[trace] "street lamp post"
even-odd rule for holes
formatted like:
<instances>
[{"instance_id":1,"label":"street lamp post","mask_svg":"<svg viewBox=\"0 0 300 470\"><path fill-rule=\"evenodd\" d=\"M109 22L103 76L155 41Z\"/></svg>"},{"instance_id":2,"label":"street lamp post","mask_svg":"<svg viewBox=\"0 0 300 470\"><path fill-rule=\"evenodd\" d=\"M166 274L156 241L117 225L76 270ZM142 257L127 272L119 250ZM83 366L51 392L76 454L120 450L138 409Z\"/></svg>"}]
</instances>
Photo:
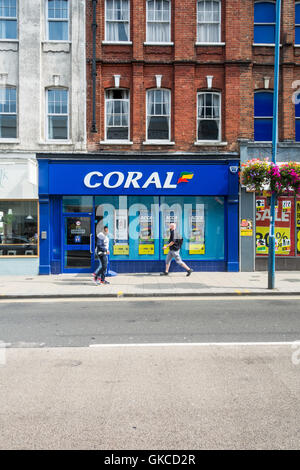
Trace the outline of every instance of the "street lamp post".
<instances>
[{"instance_id":1,"label":"street lamp post","mask_svg":"<svg viewBox=\"0 0 300 470\"><path fill-rule=\"evenodd\" d=\"M276 16L275 39L275 50L274 73L274 83L273 106L273 115L272 138L272 163L276 164L277 147L278 137L278 105L279 83L279 73L280 51L280 34L281 12L281 0L276 0ZM272 193L271 198L270 219L269 242L268 269L268 289L274 289L275 285L275 211L276 197L275 193Z\"/></svg>"}]
</instances>

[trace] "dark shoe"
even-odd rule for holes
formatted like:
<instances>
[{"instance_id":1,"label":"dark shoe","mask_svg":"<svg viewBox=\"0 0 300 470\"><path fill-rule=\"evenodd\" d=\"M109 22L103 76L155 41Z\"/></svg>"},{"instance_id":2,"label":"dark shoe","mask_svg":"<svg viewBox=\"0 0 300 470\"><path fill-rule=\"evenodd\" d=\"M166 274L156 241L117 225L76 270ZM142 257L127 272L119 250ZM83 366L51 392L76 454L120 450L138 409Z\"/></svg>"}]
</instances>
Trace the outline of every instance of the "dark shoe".
<instances>
[{"instance_id":1,"label":"dark shoe","mask_svg":"<svg viewBox=\"0 0 300 470\"><path fill-rule=\"evenodd\" d=\"M107 285L111 283L110 282L106 280L102 281L101 280L101 284Z\"/></svg>"},{"instance_id":2,"label":"dark shoe","mask_svg":"<svg viewBox=\"0 0 300 470\"><path fill-rule=\"evenodd\" d=\"M93 276L93 281L95 285L99 285L99 281L96 275L94 273Z\"/></svg>"},{"instance_id":3,"label":"dark shoe","mask_svg":"<svg viewBox=\"0 0 300 470\"><path fill-rule=\"evenodd\" d=\"M190 276L191 274L194 270L193 269L189 269L187 272L186 276Z\"/></svg>"},{"instance_id":4,"label":"dark shoe","mask_svg":"<svg viewBox=\"0 0 300 470\"><path fill-rule=\"evenodd\" d=\"M166 276L170 273L166 272L162 272L161 274L160 272L160 276Z\"/></svg>"}]
</instances>

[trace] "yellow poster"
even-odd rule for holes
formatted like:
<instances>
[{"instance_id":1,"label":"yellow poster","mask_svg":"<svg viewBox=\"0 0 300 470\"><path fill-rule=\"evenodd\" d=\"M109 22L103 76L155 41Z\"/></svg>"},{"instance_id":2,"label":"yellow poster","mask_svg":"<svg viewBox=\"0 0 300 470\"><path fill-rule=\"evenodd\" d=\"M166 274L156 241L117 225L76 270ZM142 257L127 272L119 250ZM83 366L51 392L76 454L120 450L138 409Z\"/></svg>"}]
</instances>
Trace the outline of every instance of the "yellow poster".
<instances>
[{"instance_id":1,"label":"yellow poster","mask_svg":"<svg viewBox=\"0 0 300 470\"><path fill-rule=\"evenodd\" d=\"M275 230L275 253L281 255L285 255L289 253L291 249L290 228L288 227L276 227ZM257 227L256 234L256 254L268 254L268 250L267 243L269 240L269 227L265 227L259 226L261 227Z\"/></svg>"},{"instance_id":2,"label":"yellow poster","mask_svg":"<svg viewBox=\"0 0 300 470\"><path fill-rule=\"evenodd\" d=\"M297 201L296 206L296 224L297 228L300 228L300 201Z\"/></svg>"},{"instance_id":3,"label":"yellow poster","mask_svg":"<svg viewBox=\"0 0 300 470\"><path fill-rule=\"evenodd\" d=\"M189 254L205 254L205 244L197 243L190 243L189 246Z\"/></svg>"},{"instance_id":4,"label":"yellow poster","mask_svg":"<svg viewBox=\"0 0 300 470\"><path fill-rule=\"evenodd\" d=\"M115 244L113 247L113 254L116 255L129 255L129 245L127 244Z\"/></svg>"},{"instance_id":5,"label":"yellow poster","mask_svg":"<svg viewBox=\"0 0 300 470\"><path fill-rule=\"evenodd\" d=\"M154 244L139 244L139 255L154 255Z\"/></svg>"}]
</instances>

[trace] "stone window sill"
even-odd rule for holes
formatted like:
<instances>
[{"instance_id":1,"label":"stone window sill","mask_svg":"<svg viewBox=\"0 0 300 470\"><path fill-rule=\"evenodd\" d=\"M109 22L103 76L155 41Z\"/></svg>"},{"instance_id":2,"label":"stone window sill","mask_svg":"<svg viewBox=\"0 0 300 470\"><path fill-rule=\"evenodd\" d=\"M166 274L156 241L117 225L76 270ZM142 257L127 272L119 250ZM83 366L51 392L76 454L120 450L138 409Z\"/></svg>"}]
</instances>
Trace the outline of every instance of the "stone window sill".
<instances>
[{"instance_id":1,"label":"stone window sill","mask_svg":"<svg viewBox=\"0 0 300 470\"><path fill-rule=\"evenodd\" d=\"M195 144L193 145L198 146L225 146L229 144L227 142L213 141L198 141L193 143Z\"/></svg>"},{"instance_id":2,"label":"stone window sill","mask_svg":"<svg viewBox=\"0 0 300 470\"><path fill-rule=\"evenodd\" d=\"M100 144L103 145L133 145L133 142L131 141L127 141L117 140L111 141L103 140L105 141L100 141Z\"/></svg>"},{"instance_id":3,"label":"stone window sill","mask_svg":"<svg viewBox=\"0 0 300 470\"><path fill-rule=\"evenodd\" d=\"M227 44L224 42L213 42L209 43L203 42L196 42L195 45L198 46L224 46Z\"/></svg>"},{"instance_id":4,"label":"stone window sill","mask_svg":"<svg viewBox=\"0 0 300 470\"><path fill-rule=\"evenodd\" d=\"M144 45L147 46L173 46L174 44L174 42L168 42L164 43L160 42L144 42Z\"/></svg>"},{"instance_id":5,"label":"stone window sill","mask_svg":"<svg viewBox=\"0 0 300 470\"><path fill-rule=\"evenodd\" d=\"M160 141L156 140L158 141L145 141L144 140L143 145L155 145L159 146L164 145L175 145L175 142L167 141Z\"/></svg>"},{"instance_id":6,"label":"stone window sill","mask_svg":"<svg viewBox=\"0 0 300 470\"><path fill-rule=\"evenodd\" d=\"M0 138L0 144L18 144L20 143L20 139L10 139Z\"/></svg>"},{"instance_id":7,"label":"stone window sill","mask_svg":"<svg viewBox=\"0 0 300 470\"><path fill-rule=\"evenodd\" d=\"M50 140L46 141L40 141L39 144L42 145L61 145L59 146L68 145L73 145L73 142L69 140Z\"/></svg>"},{"instance_id":8,"label":"stone window sill","mask_svg":"<svg viewBox=\"0 0 300 470\"><path fill-rule=\"evenodd\" d=\"M132 45L132 41L110 41L104 40L103 39L102 44L107 45Z\"/></svg>"},{"instance_id":9,"label":"stone window sill","mask_svg":"<svg viewBox=\"0 0 300 470\"><path fill-rule=\"evenodd\" d=\"M42 48L43 52L62 52L69 53L71 49L71 42L69 41L43 41L42 44Z\"/></svg>"}]
</instances>

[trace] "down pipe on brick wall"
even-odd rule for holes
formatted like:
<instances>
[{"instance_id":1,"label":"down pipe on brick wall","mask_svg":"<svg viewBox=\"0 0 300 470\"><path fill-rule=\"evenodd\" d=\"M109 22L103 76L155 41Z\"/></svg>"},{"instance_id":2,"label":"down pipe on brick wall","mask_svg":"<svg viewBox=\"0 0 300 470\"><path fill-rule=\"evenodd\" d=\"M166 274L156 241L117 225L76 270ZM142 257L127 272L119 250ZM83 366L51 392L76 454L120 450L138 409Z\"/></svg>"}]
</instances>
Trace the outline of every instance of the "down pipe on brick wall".
<instances>
[{"instance_id":1,"label":"down pipe on brick wall","mask_svg":"<svg viewBox=\"0 0 300 470\"><path fill-rule=\"evenodd\" d=\"M96 19L96 11L98 0L92 0L93 14L92 24L93 42L92 47L93 45L92 60L92 121L91 132L95 133L97 132L96 121L96 78L97 74L96 65L96 43L97 27L98 27Z\"/></svg>"}]
</instances>

